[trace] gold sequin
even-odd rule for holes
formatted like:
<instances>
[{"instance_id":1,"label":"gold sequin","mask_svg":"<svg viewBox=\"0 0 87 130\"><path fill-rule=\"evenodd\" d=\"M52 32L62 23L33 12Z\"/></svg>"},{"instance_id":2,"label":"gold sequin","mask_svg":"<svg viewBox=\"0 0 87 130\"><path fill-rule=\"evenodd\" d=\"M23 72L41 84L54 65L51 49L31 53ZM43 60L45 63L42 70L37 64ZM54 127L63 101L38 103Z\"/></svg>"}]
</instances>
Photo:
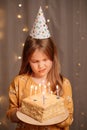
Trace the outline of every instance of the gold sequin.
<instances>
[{"instance_id":1,"label":"gold sequin","mask_svg":"<svg viewBox=\"0 0 87 130\"><path fill-rule=\"evenodd\" d=\"M71 102L71 98L72 97L68 96L67 97L68 102Z\"/></svg>"}]
</instances>

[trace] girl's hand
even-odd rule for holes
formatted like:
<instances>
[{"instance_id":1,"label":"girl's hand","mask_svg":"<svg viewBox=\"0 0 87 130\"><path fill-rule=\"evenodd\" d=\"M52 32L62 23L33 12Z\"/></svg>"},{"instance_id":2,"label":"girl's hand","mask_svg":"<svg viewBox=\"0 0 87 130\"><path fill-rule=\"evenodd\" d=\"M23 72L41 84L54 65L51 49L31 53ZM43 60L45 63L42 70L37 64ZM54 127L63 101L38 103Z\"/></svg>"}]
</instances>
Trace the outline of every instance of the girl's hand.
<instances>
[{"instance_id":1,"label":"girl's hand","mask_svg":"<svg viewBox=\"0 0 87 130\"><path fill-rule=\"evenodd\" d=\"M16 111L21 111L21 107L20 107L16 109L18 110Z\"/></svg>"}]
</instances>

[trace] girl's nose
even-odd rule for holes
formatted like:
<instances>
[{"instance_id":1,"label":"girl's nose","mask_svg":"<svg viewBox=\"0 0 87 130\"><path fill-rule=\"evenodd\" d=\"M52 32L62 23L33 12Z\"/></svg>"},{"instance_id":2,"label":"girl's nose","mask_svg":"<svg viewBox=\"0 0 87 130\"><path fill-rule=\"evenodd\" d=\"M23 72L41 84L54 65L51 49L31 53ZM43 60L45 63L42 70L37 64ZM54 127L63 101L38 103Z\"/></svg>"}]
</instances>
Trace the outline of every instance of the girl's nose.
<instances>
[{"instance_id":1,"label":"girl's nose","mask_svg":"<svg viewBox=\"0 0 87 130\"><path fill-rule=\"evenodd\" d=\"M38 68L42 68L44 65L44 63L43 62L39 62L38 66L40 67Z\"/></svg>"}]
</instances>

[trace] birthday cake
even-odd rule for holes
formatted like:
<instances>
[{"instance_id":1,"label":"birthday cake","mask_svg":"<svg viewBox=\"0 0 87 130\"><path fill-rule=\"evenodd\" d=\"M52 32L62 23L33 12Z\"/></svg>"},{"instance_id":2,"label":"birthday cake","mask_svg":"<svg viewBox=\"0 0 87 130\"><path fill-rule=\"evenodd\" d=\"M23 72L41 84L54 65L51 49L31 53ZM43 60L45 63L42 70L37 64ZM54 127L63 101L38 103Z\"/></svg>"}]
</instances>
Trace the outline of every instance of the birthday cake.
<instances>
[{"instance_id":1,"label":"birthday cake","mask_svg":"<svg viewBox=\"0 0 87 130\"><path fill-rule=\"evenodd\" d=\"M28 97L24 99L23 99L22 103L22 107L21 109L22 113L26 114L27 115L40 122L43 122L47 120L57 116L61 114L65 113L64 100L62 97L58 98L57 97L56 95L50 94L46 94L44 98L43 95L39 94L29 97Z\"/></svg>"}]
</instances>

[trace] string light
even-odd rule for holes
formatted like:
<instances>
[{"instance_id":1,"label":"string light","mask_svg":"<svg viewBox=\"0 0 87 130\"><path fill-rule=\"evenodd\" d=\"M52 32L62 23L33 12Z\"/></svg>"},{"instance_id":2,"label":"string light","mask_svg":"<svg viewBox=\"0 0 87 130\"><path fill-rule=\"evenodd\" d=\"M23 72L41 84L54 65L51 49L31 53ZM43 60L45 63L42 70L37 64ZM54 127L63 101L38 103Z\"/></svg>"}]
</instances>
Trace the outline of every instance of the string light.
<instances>
[{"instance_id":1,"label":"string light","mask_svg":"<svg viewBox=\"0 0 87 130\"><path fill-rule=\"evenodd\" d=\"M6 97L4 96L0 96L0 103L6 102Z\"/></svg>"},{"instance_id":2,"label":"string light","mask_svg":"<svg viewBox=\"0 0 87 130\"><path fill-rule=\"evenodd\" d=\"M81 63L76 64L80 67L81 65Z\"/></svg>"},{"instance_id":3,"label":"string light","mask_svg":"<svg viewBox=\"0 0 87 130\"><path fill-rule=\"evenodd\" d=\"M79 22L76 22L77 25L79 25Z\"/></svg>"},{"instance_id":4,"label":"string light","mask_svg":"<svg viewBox=\"0 0 87 130\"><path fill-rule=\"evenodd\" d=\"M24 27L22 31L24 32L28 32L28 28L26 27Z\"/></svg>"},{"instance_id":5,"label":"string light","mask_svg":"<svg viewBox=\"0 0 87 130\"><path fill-rule=\"evenodd\" d=\"M48 9L48 5L46 5L45 8Z\"/></svg>"},{"instance_id":6,"label":"string light","mask_svg":"<svg viewBox=\"0 0 87 130\"><path fill-rule=\"evenodd\" d=\"M0 9L0 39L1 41L4 37L4 34L5 22L6 24L5 19L5 11L2 9Z\"/></svg>"},{"instance_id":7,"label":"string light","mask_svg":"<svg viewBox=\"0 0 87 130\"><path fill-rule=\"evenodd\" d=\"M18 61L19 60L23 58L20 56L17 57Z\"/></svg>"},{"instance_id":8,"label":"string light","mask_svg":"<svg viewBox=\"0 0 87 130\"><path fill-rule=\"evenodd\" d=\"M84 127L84 124L81 124L81 127Z\"/></svg>"},{"instance_id":9,"label":"string light","mask_svg":"<svg viewBox=\"0 0 87 130\"><path fill-rule=\"evenodd\" d=\"M76 72L76 76L79 76L79 73Z\"/></svg>"},{"instance_id":10,"label":"string light","mask_svg":"<svg viewBox=\"0 0 87 130\"><path fill-rule=\"evenodd\" d=\"M22 7L23 7L22 0L20 1L20 3L18 3L18 6L19 8L18 8L19 14L17 16L17 18L21 20L23 18L23 8ZM15 55L15 61L21 60L23 58L20 56L20 54L17 55ZM21 28L19 28L19 31L20 29L23 28L22 30L23 32L27 32L28 31L28 28L27 27L24 27L24 28L22 27L22 23L20 24L21 25ZM24 43L21 42L21 39L19 39L20 41L19 42L21 43L21 47L23 47L24 46ZM20 38L21 38L21 35L20 35ZM20 27L19 25L18 27ZM22 22L22 21L21 21ZM19 55L19 56L18 56Z\"/></svg>"},{"instance_id":11,"label":"string light","mask_svg":"<svg viewBox=\"0 0 87 130\"><path fill-rule=\"evenodd\" d=\"M85 39L83 35L81 38L81 40L84 40Z\"/></svg>"},{"instance_id":12,"label":"string light","mask_svg":"<svg viewBox=\"0 0 87 130\"><path fill-rule=\"evenodd\" d=\"M86 114L83 112L81 112L81 115L84 116Z\"/></svg>"},{"instance_id":13,"label":"string light","mask_svg":"<svg viewBox=\"0 0 87 130\"><path fill-rule=\"evenodd\" d=\"M19 14L18 13L17 18L21 19L22 17L23 16Z\"/></svg>"},{"instance_id":14,"label":"string light","mask_svg":"<svg viewBox=\"0 0 87 130\"><path fill-rule=\"evenodd\" d=\"M48 24L50 21L50 19L47 19Z\"/></svg>"},{"instance_id":15,"label":"string light","mask_svg":"<svg viewBox=\"0 0 87 130\"><path fill-rule=\"evenodd\" d=\"M22 4L18 4L19 7L22 7Z\"/></svg>"},{"instance_id":16,"label":"string light","mask_svg":"<svg viewBox=\"0 0 87 130\"><path fill-rule=\"evenodd\" d=\"M22 43L23 48L24 47L24 43Z\"/></svg>"},{"instance_id":17,"label":"string light","mask_svg":"<svg viewBox=\"0 0 87 130\"><path fill-rule=\"evenodd\" d=\"M22 59L22 57L15 54L14 58L15 60L16 63L17 61Z\"/></svg>"}]
</instances>

